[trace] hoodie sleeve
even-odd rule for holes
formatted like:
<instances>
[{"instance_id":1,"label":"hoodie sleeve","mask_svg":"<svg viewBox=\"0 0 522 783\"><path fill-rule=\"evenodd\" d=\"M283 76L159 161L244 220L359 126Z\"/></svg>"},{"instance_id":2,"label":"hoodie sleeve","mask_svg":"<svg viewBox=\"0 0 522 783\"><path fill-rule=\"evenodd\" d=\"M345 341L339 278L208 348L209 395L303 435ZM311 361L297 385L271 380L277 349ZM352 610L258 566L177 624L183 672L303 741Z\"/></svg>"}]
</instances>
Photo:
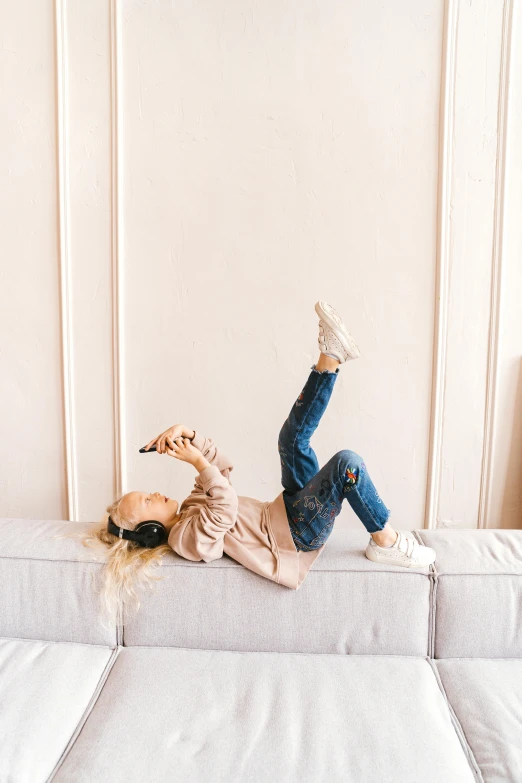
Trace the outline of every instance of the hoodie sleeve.
<instances>
[{"instance_id":1,"label":"hoodie sleeve","mask_svg":"<svg viewBox=\"0 0 522 783\"><path fill-rule=\"evenodd\" d=\"M230 481L230 474L233 469L233 465L230 459L221 451L217 447L213 440L202 435L196 431L191 443L201 451L204 457L213 465L217 466L222 475Z\"/></svg>"},{"instance_id":2,"label":"hoodie sleeve","mask_svg":"<svg viewBox=\"0 0 522 783\"><path fill-rule=\"evenodd\" d=\"M188 560L209 562L221 558L223 554L223 539L226 532L233 527L237 520L238 502L237 494L227 478L220 471L218 465L210 465L203 469L197 476L197 482L205 494L205 503L200 505L195 513L190 515L172 528L169 535L168 543L175 552Z\"/></svg>"}]
</instances>

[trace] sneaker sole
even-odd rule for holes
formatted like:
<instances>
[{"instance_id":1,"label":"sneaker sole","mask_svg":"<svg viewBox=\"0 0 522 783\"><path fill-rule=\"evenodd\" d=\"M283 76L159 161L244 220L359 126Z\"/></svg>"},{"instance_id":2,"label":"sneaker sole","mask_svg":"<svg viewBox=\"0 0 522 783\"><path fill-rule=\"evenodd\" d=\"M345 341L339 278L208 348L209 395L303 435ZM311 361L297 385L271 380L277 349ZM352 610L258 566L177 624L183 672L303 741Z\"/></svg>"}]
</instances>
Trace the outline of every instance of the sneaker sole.
<instances>
[{"instance_id":1,"label":"sneaker sole","mask_svg":"<svg viewBox=\"0 0 522 783\"><path fill-rule=\"evenodd\" d=\"M429 563L420 563L411 561L409 562L402 562L399 560L395 560L392 558L381 557L377 554L368 546L365 553L367 558L371 561L388 565L394 565L399 567L412 568L425 568L435 562L436 557Z\"/></svg>"},{"instance_id":2,"label":"sneaker sole","mask_svg":"<svg viewBox=\"0 0 522 783\"><path fill-rule=\"evenodd\" d=\"M347 352L350 359L357 359L361 354L360 349L336 310L324 302L320 301L315 304L315 311L319 316L334 332Z\"/></svg>"}]
</instances>

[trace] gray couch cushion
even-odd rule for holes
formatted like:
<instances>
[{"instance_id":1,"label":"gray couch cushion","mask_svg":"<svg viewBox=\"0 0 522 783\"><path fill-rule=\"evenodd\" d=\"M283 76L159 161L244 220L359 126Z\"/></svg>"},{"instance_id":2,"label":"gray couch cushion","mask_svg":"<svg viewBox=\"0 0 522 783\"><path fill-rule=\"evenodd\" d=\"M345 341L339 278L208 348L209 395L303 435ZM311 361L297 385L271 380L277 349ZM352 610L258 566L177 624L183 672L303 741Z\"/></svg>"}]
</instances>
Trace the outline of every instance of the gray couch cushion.
<instances>
[{"instance_id":1,"label":"gray couch cushion","mask_svg":"<svg viewBox=\"0 0 522 783\"><path fill-rule=\"evenodd\" d=\"M114 651L109 648L77 644L0 639L0 780L5 783L44 783L61 757L76 729L96 698L114 657Z\"/></svg>"},{"instance_id":2,"label":"gray couch cushion","mask_svg":"<svg viewBox=\"0 0 522 783\"><path fill-rule=\"evenodd\" d=\"M301 783L323 781L364 781L368 783L450 783L475 783L476 778L452 721L451 715L430 664L423 658L227 652L157 648L123 648L84 727L53 780L59 783L109 780L113 783L177 780L194 783L206 780L264 782L268 780Z\"/></svg>"},{"instance_id":3,"label":"gray couch cushion","mask_svg":"<svg viewBox=\"0 0 522 783\"><path fill-rule=\"evenodd\" d=\"M71 531L88 530L89 524L63 521L43 520L1 519L0 524L0 636L32 639L66 641L112 646L118 643L116 629L106 630L99 621L99 598L95 590L99 589L103 562L96 561L93 552L74 539L53 537Z\"/></svg>"},{"instance_id":4,"label":"gray couch cushion","mask_svg":"<svg viewBox=\"0 0 522 783\"><path fill-rule=\"evenodd\" d=\"M186 561L174 554L164 559L161 574L165 579L156 583L153 593L146 593L139 613L125 613L123 644L127 646L142 645L186 647L248 651L313 652L320 653L426 655L428 648L428 631L430 582L428 569L408 569L374 563L365 557L364 551L369 539L367 532L339 530L333 532L321 557L313 566L299 590L293 591L249 571L228 557L207 564Z\"/></svg>"},{"instance_id":5,"label":"gray couch cushion","mask_svg":"<svg viewBox=\"0 0 522 783\"><path fill-rule=\"evenodd\" d=\"M522 531L516 530L421 530L417 532L423 543L435 549L437 556L434 566L433 614L435 637L434 658L461 657L522 657Z\"/></svg>"},{"instance_id":6,"label":"gray couch cushion","mask_svg":"<svg viewBox=\"0 0 522 783\"><path fill-rule=\"evenodd\" d=\"M485 783L502 783L520 781L522 777L522 660L510 659L446 659L434 661L449 701L460 723L480 769Z\"/></svg>"}]
</instances>

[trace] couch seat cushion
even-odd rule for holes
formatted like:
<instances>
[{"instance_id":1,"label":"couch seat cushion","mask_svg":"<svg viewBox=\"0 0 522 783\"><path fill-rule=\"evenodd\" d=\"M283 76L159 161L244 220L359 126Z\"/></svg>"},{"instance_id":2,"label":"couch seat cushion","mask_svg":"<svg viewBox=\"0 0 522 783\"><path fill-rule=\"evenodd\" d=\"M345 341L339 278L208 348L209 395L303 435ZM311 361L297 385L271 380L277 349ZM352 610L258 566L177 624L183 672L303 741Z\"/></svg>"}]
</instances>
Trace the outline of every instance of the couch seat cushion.
<instances>
[{"instance_id":1,"label":"couch seat cushion","mask_svg":"<svg viewBox=\"0 0 522 783\"><path fill-rule=\"evenodd\" d=\"M44 783L54 768L96 696L114 656L114 651L109 648L83 644L6 639L0 639L0 781L16 783Z\"/></svg>"},{"instance_id":2,"label":"couch seat cushion","mask_svg":"<svg viewBox=\"0 0 522 783\"><path fill-rule=\"evenodd\" d=\"M439 673L450 704L459 721L479 767L485 783L502 783L520 781L522 773L522 659L445 659L433 661Z\"/></svg>"},{"instance_id":3,"label":"couch seat cushion","mask_svg":"<svg viewBox=\"0 0 522 783\"><path fill-rule=\"evenodd\" d=\"M157 648L123 648L81 733L53 780L57 783L83 783L87 780L132 783L173 780L196 783L204 780L301 783L323 781L409 783L450 783L473 783L476 779L452 722L450 711L430 664L423 657L253 652L243 652Z\"/></svg>"}]
</instances>

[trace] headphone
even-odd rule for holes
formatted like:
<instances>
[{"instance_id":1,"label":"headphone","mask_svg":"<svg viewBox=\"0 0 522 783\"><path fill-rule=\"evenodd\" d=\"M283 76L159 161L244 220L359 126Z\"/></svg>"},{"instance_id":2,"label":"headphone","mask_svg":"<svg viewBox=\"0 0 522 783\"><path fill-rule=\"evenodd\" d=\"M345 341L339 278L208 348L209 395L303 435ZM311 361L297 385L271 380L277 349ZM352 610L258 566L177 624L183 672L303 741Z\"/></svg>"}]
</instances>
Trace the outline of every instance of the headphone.
<instances>
[{"instance_id":1,"label":"headphone","mask_svg":"<svg viewBox=\"0 0 522 783\"><path fill-rule=\"evenodd\" d=\"M168 542L168 532L163 524L154 520L150 520L139 523L132 531L117 526L109 515L107 530L121 539L131 540L137 542L141 547L153 548ZM140 453L151 453L156 452L156 446L152 445L146 452L145 448L139 449ZM191 442L194 438L186 438Z\"/></svg>"},{"instance_id":2,"label":"headphone","mask_svg":"<svg viewBox=\"0 0 522 783\"><path fill-rule=\"evenodd\" d=\"M107 530L121 539L131 540L137 542L141 547L153 548L166 543L168 539L168 534L164 525L158 521L152 520L144 521L140 523L131 531L118 526L113 521L109 515Z\"/></svg>"}]
</instances>

